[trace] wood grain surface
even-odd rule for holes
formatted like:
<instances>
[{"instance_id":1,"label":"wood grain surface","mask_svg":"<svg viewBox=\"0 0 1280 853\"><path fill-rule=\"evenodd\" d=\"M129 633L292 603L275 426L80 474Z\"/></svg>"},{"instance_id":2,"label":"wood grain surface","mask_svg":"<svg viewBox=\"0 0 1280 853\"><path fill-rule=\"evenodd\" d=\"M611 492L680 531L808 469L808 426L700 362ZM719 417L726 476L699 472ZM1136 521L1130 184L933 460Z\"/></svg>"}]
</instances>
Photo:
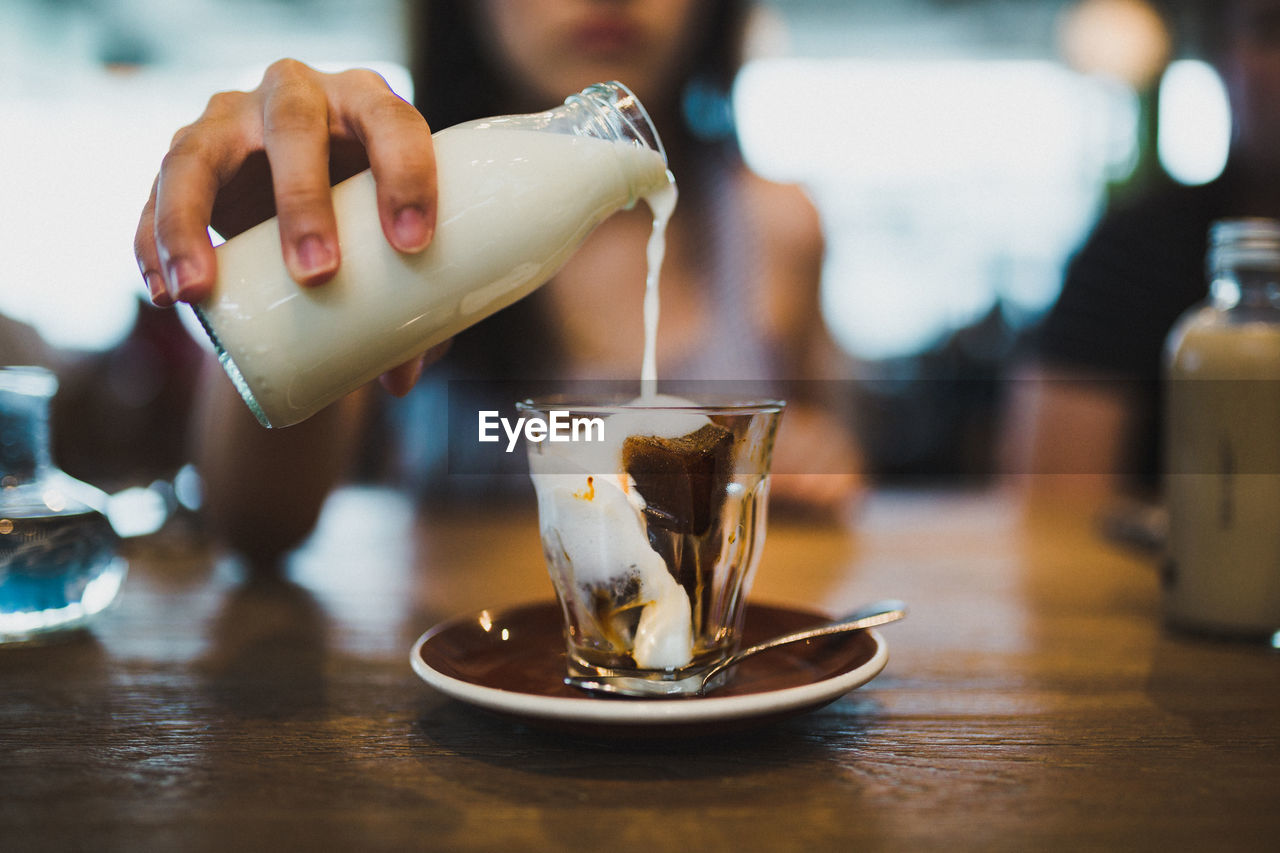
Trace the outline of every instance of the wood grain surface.
<instances>
[{"instance_id":1,"label":"wood grain surface","mask_svg":"<svg viewBox=\"0 0 1280 853\"><path fill-rule=\"evenodd\" d=\"M1271 649L1171 635L1160 626L1156 561L1101 542L1088 512L1049 508L1027 516L1003 493L876 493L848 527L774 521L755 589L756 599L842 612L873 598L901 597L912 605L907 621L883 629L891 659L879 678L821 710L748 733L666 741L603 741L539 731L471 708L435 692L411 673L407 655L414 638L438 621L465 612L550 597L532 508L480 516L452 513L419 514L385 491L350 489L333 496L317 533L281 577L251 579L179 531L130 545L131 571L119 603L88 632L42 646L0 648L0 846L1 850L692 850L1275 850L1280 831L1280 656Z\"/></svg>"}]
</instances>

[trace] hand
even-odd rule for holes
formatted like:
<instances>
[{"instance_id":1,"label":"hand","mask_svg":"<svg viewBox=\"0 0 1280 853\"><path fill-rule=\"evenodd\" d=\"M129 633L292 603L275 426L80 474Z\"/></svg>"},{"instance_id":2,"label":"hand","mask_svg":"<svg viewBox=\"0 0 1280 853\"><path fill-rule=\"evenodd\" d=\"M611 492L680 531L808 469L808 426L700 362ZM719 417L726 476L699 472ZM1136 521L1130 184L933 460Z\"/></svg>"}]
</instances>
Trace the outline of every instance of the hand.
<instances>
[{"instance_id":1,"label":"hand","mask_svg":"<svg viewBox=\"0 0 1280 853\"><path fill-rule=\"evenodd\" d=\"M250 92L225 92L214 95L198 121L175 134L141 216L135 239L135 256L154 303L197 302L209 296L215 280L215 256L207 230L210 225L227 238L277 213L285 262L292 277L302 286L319 285L333 276L341 261L330 192L331 182L371 166L377 186L378 206L383 231L391 245L403 252L421 251L430 241L437 217L435 159L428 126L417 110L394 94L378 74L362 69L326 75L290 59L270 65L259 87Z\"/></svg>"}]
</instances>

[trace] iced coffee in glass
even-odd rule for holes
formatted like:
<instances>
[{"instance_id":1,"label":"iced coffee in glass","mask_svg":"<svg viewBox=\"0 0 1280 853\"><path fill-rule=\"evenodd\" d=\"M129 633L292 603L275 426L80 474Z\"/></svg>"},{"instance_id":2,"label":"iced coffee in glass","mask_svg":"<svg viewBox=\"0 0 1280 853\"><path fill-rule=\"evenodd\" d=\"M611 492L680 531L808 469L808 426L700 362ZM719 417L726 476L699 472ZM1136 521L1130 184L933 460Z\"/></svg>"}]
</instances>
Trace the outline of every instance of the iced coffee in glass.
<instances>
[{"instance_id":1,"label":"iced coffee in glass","mask_svg":"<svg viewBox=\"0 0 1280 853\"><path fill-rule=\"evenodd\" d=\"M528 442L530 470L537 495L541 538L547 564L564 614L569 681L623 675L663 683L662 693L696 692L700 673L734 652L739 641L744 605L765 539L770 458L783 403L774 400L709 402L657 396L613 403L542 399L520 404L521 416L542 420L544 439Z\"/></svg>"}]
</instances>

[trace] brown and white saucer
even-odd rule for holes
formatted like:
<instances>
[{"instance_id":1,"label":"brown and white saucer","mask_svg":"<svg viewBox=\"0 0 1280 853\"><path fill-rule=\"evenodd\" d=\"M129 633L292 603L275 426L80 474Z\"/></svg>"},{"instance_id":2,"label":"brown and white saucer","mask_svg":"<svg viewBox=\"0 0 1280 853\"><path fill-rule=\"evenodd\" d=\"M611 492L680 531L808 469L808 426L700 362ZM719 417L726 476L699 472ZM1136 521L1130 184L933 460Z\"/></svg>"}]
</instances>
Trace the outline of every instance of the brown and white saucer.
<instances>
[{"instance_id":1,"label":"brown and white saucer","mask_svg":"<svg viewBox=\"0 0 1280 853\"><path fill-rule=\"evenodd\" d=\"M410 662L415 672L434 688L458 700L539 727L586 734L681 736L750 728L824 706L875 677L887 663L887 645L876 631L868 630L798 643L760 654L739 665L731 682L704 698L630 699L591 695L564 684L565 655L561 613L557 602L547 601L495 611L484 611L443 622L423 634L413 646ZM781 605L754 604L747 607L743 646L826 621L824 614Z\"/></svg>"}]
</instances>

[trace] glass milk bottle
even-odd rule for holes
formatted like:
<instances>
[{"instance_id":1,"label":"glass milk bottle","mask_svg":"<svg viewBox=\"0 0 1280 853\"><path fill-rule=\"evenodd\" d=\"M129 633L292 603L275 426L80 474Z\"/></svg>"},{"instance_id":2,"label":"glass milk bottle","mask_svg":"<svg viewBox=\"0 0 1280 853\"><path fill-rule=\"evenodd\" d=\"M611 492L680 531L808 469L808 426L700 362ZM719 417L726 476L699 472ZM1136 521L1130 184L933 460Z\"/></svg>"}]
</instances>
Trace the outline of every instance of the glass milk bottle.
<instances>
[{"instance_id":1,"label":"glass milk bottle","mask_svg":"<svg viewBox=\"0 0 1280 853\"><path fill-rule=\"evenodd\" d=\"M1170 521L1169 563L1164 594L1165 617L1173 626L1214 633L1272 638L1280 628L1280 222L1260 218L1217 221L1210 230L1209 271L1212 292L1207 303L1188 312L1171 331L1166 347L1166 497Z\"/></svg>"},{"instance_id":2,"label":"glass milk bottle","mask_svg":"<svg viewBox=\"0 0 1280 853\"><path fill-rule=\"evenodd\" d=\"M89 504L103 505L103 494L62 472L52 462L49 446L48 407L57 385L54 375L38 367L0 367L0 642L30 640L43 633L77 627L108 605L116 596L126 571L126 562L117 555L118 537L105 516Z\"/></svg>"},{"instance_id":3,"label":"glass milk bottle","mask_svg":"<svg viewBox=\"0 0 1280 853\"><path fill-rule=\"evenodd\" d=\"M322 286L303 289L290 279L282 257L276 220L263 222L217 247L218 277L213 295L195 309L233 383L263 426L282 427L299 422L373 378L528 294L552 276L593 228L612 213L658 193L674 193L660 139L642 105L625 86L615 82L592 85L549 112L475 120L433 134L438 170L438 222L432 244L420 254L400 254L388 244L380 228L372 175L367 171L333 187L342 262L336 277Z\"/></svg>"}]
</instances>

